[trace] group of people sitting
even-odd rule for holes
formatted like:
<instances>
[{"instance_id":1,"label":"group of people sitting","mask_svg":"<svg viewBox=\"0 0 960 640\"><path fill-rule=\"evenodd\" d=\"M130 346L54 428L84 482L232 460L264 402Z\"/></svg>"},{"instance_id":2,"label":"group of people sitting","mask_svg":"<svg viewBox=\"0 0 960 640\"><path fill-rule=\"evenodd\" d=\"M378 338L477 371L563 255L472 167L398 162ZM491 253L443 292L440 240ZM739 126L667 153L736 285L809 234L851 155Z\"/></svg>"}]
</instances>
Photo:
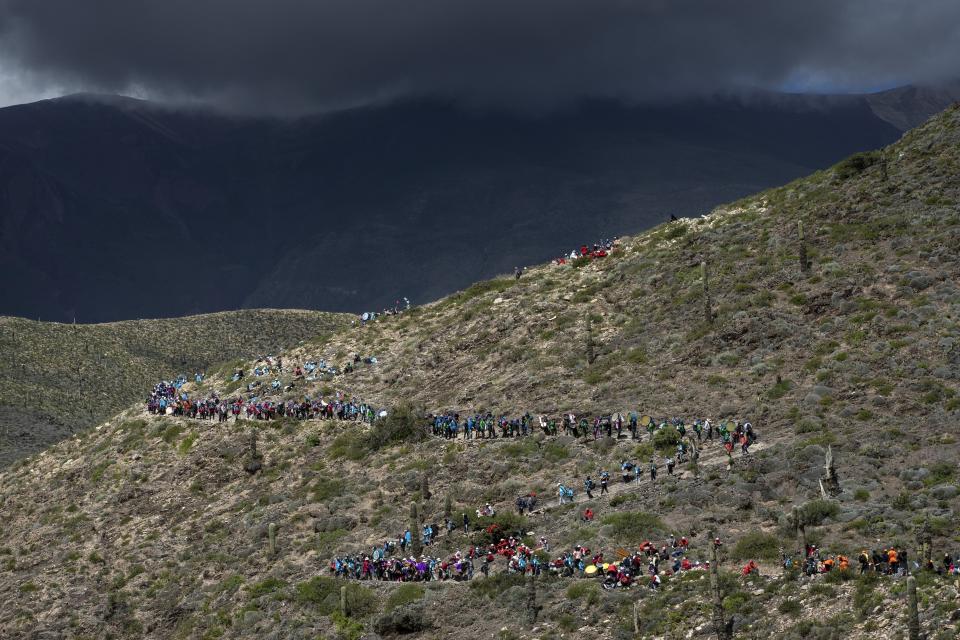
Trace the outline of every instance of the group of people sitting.
<instances>
[{"instance_id":1,"label":"group of people sitting","mask_svg":"<svg viewBox=\"0 0 960 640\"><path fill-rule=\"evenodd\" d=\"M411 303L408 297L403 297L402 300L396 300L392 307L388 307L379 312L365 312L359 315L361 325L376 320L378 317L385 316L397 315L411 308Z\"/></svg>"},{"instance_id":2,"label":"group of people sitting","mask_svg":"<svg viewBox=\"0 0 960 640\"><path fill-rule=\"evenodd\" d=\"M608 256L620 243L619 237L615 237L611 240L605 239L591 245L582 245L577 249L572 250L569 254L565 254L555 259L555 263L559 265L566 264L568 260L571 261L581 258L602 258Z\"/></svg>"}]
</instances>

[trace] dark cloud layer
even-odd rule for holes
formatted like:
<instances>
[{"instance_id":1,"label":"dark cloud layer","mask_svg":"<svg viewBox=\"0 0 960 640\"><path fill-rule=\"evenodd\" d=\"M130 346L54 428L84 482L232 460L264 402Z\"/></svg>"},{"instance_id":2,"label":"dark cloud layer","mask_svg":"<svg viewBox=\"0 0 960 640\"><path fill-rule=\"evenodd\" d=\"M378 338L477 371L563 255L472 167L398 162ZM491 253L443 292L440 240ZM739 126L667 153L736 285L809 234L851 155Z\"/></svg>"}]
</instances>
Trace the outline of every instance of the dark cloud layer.
<instances>
[{"instance_id":1,"label":"dark cloud layer","mask_svg":"<svg viewBox=\"0 0 960 640\"><path fill-rule=\"evenodd\" d=\"M132 92L174 101L200 101L242 111L292 113L337 107L406 95L441 95L481 104L521 107L549 107L587 96L612 96L642 101L754 89L862 90L908 82L930 82L960 76L960 3L956 0L503 0L75 0L0 0L0 71L40 91L53 86L109 92Z\"/></svg>"}]
</instances>

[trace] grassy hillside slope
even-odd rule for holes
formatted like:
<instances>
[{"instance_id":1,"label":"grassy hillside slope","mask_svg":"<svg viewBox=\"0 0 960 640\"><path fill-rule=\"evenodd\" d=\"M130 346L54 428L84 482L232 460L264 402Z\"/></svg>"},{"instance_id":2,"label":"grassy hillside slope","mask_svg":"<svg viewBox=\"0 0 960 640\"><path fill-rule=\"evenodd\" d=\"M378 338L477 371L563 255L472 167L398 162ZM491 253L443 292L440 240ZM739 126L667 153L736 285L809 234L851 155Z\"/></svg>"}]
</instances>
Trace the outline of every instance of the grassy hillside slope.
<instances>
[{"instance_id":1,"label":"grassy hillside slope","mask_svg":"<svg viewBox=\"0 0 960 640\"><path fill-rule=\"evenodd\" d=\"M917 558L915 527L928 523L936 555L958 551L957 435L960 315L960 110L952 108L883 151L851 158L832 169L720 209L701 219L675 222L624 241L614 256L585 264L536 266L519 279L493 280L409 313L357 327L285 352L284 366L323 358L338 365L356 354L378 360L335 378L297 384L296 396L341 391L387 406L410 400L429 409L598 413L637 408L651 415L751 419L761 435L752 457L736 456L729 469L718 445L705 445L698 470L684 464L676 476L614 490L614 495L526 517L500 516L506 529L549 538L556 551L581 543L608 553L679 532L692 536L692 555L706 559L710 528L726 540L721 586L738 638L906 638L904 580L780 575L777 552L797 546L790 516L795 506L809 514L808 538L829 551L855 556L858 549L900 545ZM363 428L353 423L276 421L215 423L146 416L137 406L88 433L63 442L0 475L0 632L12 637L312 638L356 638L397 629L394 604L421 611L415 638L707 637L711 602L705 575L695 572L666 580L662 591L602 592L593 580L538 579L536 631L526 624L528 584L506 573L468 583L430 583L422 590L385 583L350 584L347 618L337 614L338 582L322 578L333 554L365 552L409 526L413 502L426 522L442 522L448 495L452 515L492 502L505 515L516 496L534 490L547 501L560 480L579 488L582 477L603 467L615 472L624 456L645 461L657 443L536 436L487 442L402 441L373 450ZM918 576L922 627L932 637L956 637L958 589L952 580L925 573ZM833 446L842 494L820 503L818 484L826 445ZM445 556L485 537L481 529L442 538L431 554ZM244 470L250 433L256 433L264 469L251 477ZM765 577L744 580L734 573L747 559L759 559ZM700 263L708 262L712 323L707 323ZM202 388L236 393L225 369ZM810 270L800 269L798 221L802 222ZM581 523L578 513L588 505L598 513L595 523ZM269 523L277 525L276 550L268 548ZM433 498L422 495L424 477Z\"/></svg>"},{"instance_id":2,"label":"grassy hillside slope","mask_svg":"<svg viewBox=\"0 0 960 640\"><path fill-rule=\"evenodd\" d=\"M157 380L181 374L191 375L223 360L273 353L319 335L324 335L350 325L349 315L297 310L243 310L172 319L142 320L90 325L71 325L0 316L0 467L26 454L35 453L79 429L99 423L145 395Z\"/></svg>"}]
</instances>

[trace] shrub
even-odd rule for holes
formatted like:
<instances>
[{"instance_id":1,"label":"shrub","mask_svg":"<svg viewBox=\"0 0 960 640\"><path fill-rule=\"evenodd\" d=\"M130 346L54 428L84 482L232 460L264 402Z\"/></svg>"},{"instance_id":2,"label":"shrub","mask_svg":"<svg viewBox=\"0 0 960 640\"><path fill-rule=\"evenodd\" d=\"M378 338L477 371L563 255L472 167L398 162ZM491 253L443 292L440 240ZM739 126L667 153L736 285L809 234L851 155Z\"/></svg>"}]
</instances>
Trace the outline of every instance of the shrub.
<instances>
[{"instance_id":1,"label":"shrub","mask_svg":"<svg viewBox=\"0 0 960 640\"><path fill-rule=\"evenodd\" d=\"M839 511L839 507L836 503L826 500L817 499L809 502L803 505L800 509L801 520L806 524L815 526L820 525L827 519L836 515Z\"/></svg>"},{"instance_id":2,"label":"shrub","mask_svg":"<svg viewBox=\"0 0 960 640\"><path fill-rule=\"evenodd\" d=\"M340 587L347 586L347 614L353 617L361 617L374 612L377 608L376 596L370 590L355 583L340 581L330 578L318 576L304 582L299 583L296 587L296 601L305 604L314 604L321 615L329 615L339 612Z\"/></svg>"},{"instance_id":3,"label":"shrub","mask_svg":"<svg viewBox=\"0 0 960 640\"><path fill-rule=\"evenodd\" d=\"M385 605L385 611L389 612L395 609L418 601L422 599L425 593L424 589L421 585L413 583L405 583L398 586L390 595Z\"/></svg>"},{"instance_id":4,"label":"shrub","mask_svg":"<svg viewBox=\"0 0 960 640\"><path fill-rule=\"evenodd\" d=\"M854 499L861 502L864 502L868 500L870 496L870 492L867 489L861 488L854 491Z\"/></svg>"},{"instance_id":5,"label":"shrub","mask_svg":"<svg viewBox=\"0 0 960 640\"><path fill-rule=\"evenodd\" d=\"M640 511L624 512L607 515L602 519L602 523L610 527L610 534L619 540L630 543L642 542L653 537L664 530L665 526L658 516Z\"/></svg>"},{"instance_id":6,"label":"shrub","mask_svg":"<svg viewBox=\"0 0 960 640\"><path fill-rule=\"evenodd\" d=\"M653 443L658 451L664 451L673 452L680 441L680 435L676 428L671 425L653 432Z\"/></svg>"},{"instance_id":7,"label":"shrub","mask_svg":"<svg viewBox=\"0 0 960 640\"><path fill-rule=\"evenodd\" d=\"M526 519L513 511L498 512L495 516L487 516L476 518L473 522L473 526L476 531L473 537L473 543L485 545L498 542L500 538L518 534L522 535L528 525Z\"/></svg>"},{"instance_id":8,"label":"shrub","mask_svg":"<svg viewBox=\"0 0 960 640\"><path fill-rule=\"evenodd\" d=\"M346 595L347 609L347 614L352 617L363 617L372 614L378 609L379 605L376 595L373 591L354 582L346 582L347 591Z\"/></svg>"},{"instance_id":9,"label":"shrub","mask_svg":"<svg viewBox=\"0 0 960 640\"><path fill-rule=\"evenodd\" d=\"M588 604L593 604L597 602L599 598L599 588L595 581L577 581L569 586L566 591L567 600L576 600L585 598Z\"/></svg>"},{"instance_id":10,"label":"shrub","mask_svg":"<svg viewBox=\"0 0 960 640\"><path fill-rule=\"evenodd\" d=\"M752 531L741 537L736 543L731 553L734 558L741 560L756 559L773 560L778 558L781 545L779 539L775 536L758 531Z\"/></svg>"},{"instance_id":11,"label":"shrub","mask_svg":"<svg viewBox=\"0 0 960 640\"><path fill-rule=\"evenodd\" d=\"M338 497L342 494L344 485L342 481L326 478L318 478L311 490L313 502L323 502L331 498Z\"/></svg>"},{"instance_id":12,"label":"shrub","mask_svg":"<svg viewBox=\"0 0 960 640\"><path fill-rule=\"evenodd\" d=\"M269 577L248 587L248 594L251 599L255 599L272 593L283 587L287 584L285 581L273 577Z\"/></svg>"},{"instance_id":13,"label":"shrub","mask_svg":"<svg viewBox=\"0 0 960 640\"><path fill-rule=\"evenodd\" d=\"M26 582L20 585L19 590L22 593L30 593L38 591L39 587L35 583L31 582Z\"/></svg>"},{"instance_id":14,"label":"shrub","mask_svg":"<svg viewBox=\"0 0 960 640\"><path fill-rule=\"evenodd\" d=\"M429 628L429 623L424 619L422 606L406 606L396 610L390 611L377 619L373 625L374 632L382 636L397 635L421 632Z\"/></svg>"},{"instance_id":15,"label":"shrub","mask_svg":"<svg viewBox=\"0 0 960 640\"><path fill-rule=\"evenodd\" d=\"M192 432L181 441L178 447L178 450L180 454L184 455L188 453L192 447L198 436L196 432Z\"/></svg>"},{"instance_id":16,"label":"shrub","mask_svg":"<svg viewBox=\"0 0 960 640\"><path fill-rule=\"evenodd\" d=\"M423 440L428 436L426 426L420 416L424 413L418 410L409 402L401 402L389 412L386 417L375 421L366 439L367 446L370 450L375 451L387 446L404 442L418 442Z\"/></svg>"},{"instance_id":17,"label":"shrub","mask_svg":"<svg viewBox=\"0 0 960 640\"><path fill-rule=\"evenodd\" d=\"M800 602L796 600L788 598L780 603L777 608L780 613L794 617L800 614L802 608Z\"/></svg>"},{"instance_id":18,"label":"shrub","mask_svg":"<svg viewBox=\"0 0 960 640\"><path fill-rule=\"evenodd\" d=\"M773 400L781 398L794 387L793 382L788 379L783 379L776 383L767 393L768 398Z\"/></svg>"},{"instance_id":19,"label":"shrub","mask_svg":"<svg viewBox=\"0 0 960 640\"><path fill-rule=\"evenodd\" d=\"M470 590L478 595L494 600L501 593L513 587L523 585L524 581L523 576L515 573L501 573L485 578L474 579L470 583Z\"/></svg>"},{"instance_id":20,"label":"shrub","mask_svg":"<svg viewBox=\"0 0 960 640\"><path fill-rule=\"evenodd\" d=\"M836 165L835 170L836 177L841 180L845 180L855 176L861 173L868 168L879 162L881 155L879 151L867 151L853 154Z\"/></svg>"},{"instance_id":21,"label":"shrub","mask_svg":"<svg viewBox=\"0 0 960 640\"><path fill-rule=\"evenodd\" d=\"M362 459L367 453L360 438L356 432L350 432L341 434L336 437L331 444L328 450L328 455L334 459L344 458L355 461Z\"/></svg>"},{"instance_id":22,"label":"shrub","mask_svg":"<svg viewBox=\"0 0 960 640\"><path fill-rule=\"evenodd\" d=\"M475 283L454 297L460 303L491 292L500 293L515 285L515 280L511 278L502 278L478 282Z\"/></svg>"},{"instance_id":23,"label":"shrub","mask_svg":"<svg viewBox=\"0 0 960 640\"><path fill-rule=\"evenodd\" d=\"M549 442L544 447L543 454L545 459L550 462L555 463L567 459L569 456L569 451L566 445L553 442Z\"/></svg>"},{"instance_id":24,"label":"shrub","mask_svg":"<svg viewBox=\"0 0 960 640\"><path fill-rule=\"evenodd\" d=\"M339 584L335 580L325 577L315 577L307 581L298 584L296 588L296 600L301 603L316 605L322 615L328 615L339 607Z\"/></svg>"},{"instance_id":25,"label":"shrub","mask_svg":"<svg viewBox=\"0 0 960 640\"><path fill-rule=\"evenodd\" d=\"M955 472L954 468L954 464L947 462L938 462L933 464L929 467L930 473L923 480L925 485L930 486L947 482L952 480Z\"/></svg>"}]
</instances>

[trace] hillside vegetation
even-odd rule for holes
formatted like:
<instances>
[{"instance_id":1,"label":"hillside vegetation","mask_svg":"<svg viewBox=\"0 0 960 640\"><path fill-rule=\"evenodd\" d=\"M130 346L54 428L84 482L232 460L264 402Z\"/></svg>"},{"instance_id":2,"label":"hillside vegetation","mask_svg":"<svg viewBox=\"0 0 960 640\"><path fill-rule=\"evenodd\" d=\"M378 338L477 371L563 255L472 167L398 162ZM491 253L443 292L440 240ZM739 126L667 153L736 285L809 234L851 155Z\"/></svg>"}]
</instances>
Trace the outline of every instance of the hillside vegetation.
<instances>
[{"instance_id":1,"label":"hillside vegetation","mask_svg":"<svg viewBox=\"0 0 960 640\"><path fill-rule=\"evenodd\" d=\"M254 357L293 347L307 339L331 333L351 324L350 315L296 310L243 310L172 319L141 320L89 325L71 325L0 316L0 466L44 448L79 429L97 424L144 396L156 381L182 374L189 376L223 360Z\"/></svg>"},{"instance_id":2,"label":"hillside vegetation","mask_svg":"<svg viewBox=\"0 0 960 640\"><path fill-rule=\"evenodd\" d=\"M559 553L581 543L609 554L675 533L692 537L691 555L706 560L711 529L725 541L720 586L723 610L740 638L906 638L906 584L898 577L844 574L803 578L779 568L779 551L796 549L793 509L805 518L808 540L835 554L898 545L917 559L917 526L929 529L936 560L958 547L957 435L960 315L960 109L952 108L886 149L850 158L830 170L718 209L702 219L673 222L623 242L608 259L533 267L521 277L484 282L433 304L330 335L283 352L286 384L296 363L376 357L378 361L328 379L300 380L289 397L343 392L381 406L442 410L589 414L636 410L650 415L750 419L761 436L752 454L728 461L717 444L704 445L700 464L587 501L555 507L557 481L580 488L583 476L604 467L615 474L623 458L644 461L657 451L659 442L546 436L478 442L411 439L370 449L365 427L353 422L295 420L207 422L147 415L139 405L0 474L0 633L11 637L356 638L408 633L419 638L708 637L712 597L703 571L665 579L663 589L606 592L593 579L538 578L531 607L529 583L496 567L491 577L421 586L329 579L326 566L334 555L366 552L415 523L436 521L474 510L489 500L500 515L440 539L428 552L441 558L485 540L492 521L533 541L546 535ZM952 579L925 572L917 575L921 629L932 638L956 637L958 589ZM822 501L818 483L827 446L832 447L842 492ZM552 508L524 517L510 513L514 498L533 490ZM195 391L241 392L225 367ZM751 558L761 563L763 577L740 578L736 569ZM701 260L709 273L709 318L702 277ZM586 524L579 515L589 505L598 517ZM340 586L349 586L343 613L338 605ZM262 470L248 474L250 459L261 461Z\"/></svg>"}]
</instances>

